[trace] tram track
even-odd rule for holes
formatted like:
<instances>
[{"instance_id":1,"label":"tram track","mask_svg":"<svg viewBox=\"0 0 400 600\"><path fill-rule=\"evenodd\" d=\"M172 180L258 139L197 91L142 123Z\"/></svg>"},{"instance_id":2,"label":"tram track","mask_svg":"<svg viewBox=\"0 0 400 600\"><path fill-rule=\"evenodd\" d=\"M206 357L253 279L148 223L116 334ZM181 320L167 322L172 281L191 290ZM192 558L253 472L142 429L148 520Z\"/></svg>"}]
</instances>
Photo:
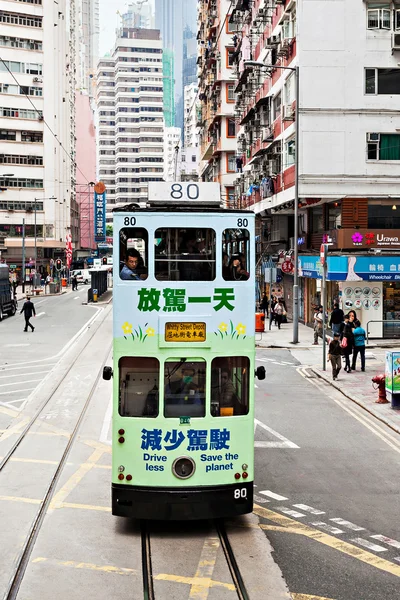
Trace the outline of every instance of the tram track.
<instances>
[{"instance_id":1,"label":"tram track","mask_svg":"<svg viewBox=\"0 0 400 600\"><path fill-rule=\"evenodd\" d=\"M37 511L31 523L29 531L14 563L14 569L3 596L3 600L14 600L18 597L18 593L22 582L34 547L46 514L51 502L61 474L65 466L72 447L86 413L102 375L102 371L112 347L112 341L107 347L101 367L91 386L83 405L80 409L64 450L52 475L46 487ZM93 339L110 312L106 309L103 314L103 318L98 320L98 327L94 329L89 338L49 396L39 407L9 450L0 462L0 475L43 412L55 397L65 379L73 370L78 361Z\"/></svg>"},{"instance_id":2,"label":"tram track","mask_svg":"<svg viewBox=\"0 0 400 600\"><path fill-rule=\"evenodd\" d=\"M224 521L220 519L213 521L213 526L218 536L225 560L228 567L237 596L238 600L250 600L244 581L225 527ZM149 529L149 523L146 521L140 521L141 543L142 567L143 589L143 596L144 600L156 600L154 585L152 562L151 541L151 535Z\"/></svg>"}]
</instances>

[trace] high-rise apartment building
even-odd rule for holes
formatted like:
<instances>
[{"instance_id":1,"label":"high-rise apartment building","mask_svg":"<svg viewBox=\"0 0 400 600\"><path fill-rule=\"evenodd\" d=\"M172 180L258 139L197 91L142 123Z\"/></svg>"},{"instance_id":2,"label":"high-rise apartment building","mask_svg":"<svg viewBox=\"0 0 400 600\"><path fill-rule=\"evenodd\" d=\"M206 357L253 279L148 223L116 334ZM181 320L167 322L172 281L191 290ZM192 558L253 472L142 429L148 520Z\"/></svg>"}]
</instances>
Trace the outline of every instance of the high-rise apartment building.
<instances>
[{"instance_id":1,"label":"high-rise apartment building","mask_svg":"<svg viewBox=\"0 0 400 600\"><path fill-rule=\"evenodd\" d=\"M0 3L0 45L1 51L0 76L0 187L4 189L0 197L0 231L2 240L2 257L21 268L23 255L23 237L25 233L26 263L34 269L36 245L36 268L44 271L55 257L64 258L66 234L71 232L75 245L78 239L78 212L75 195L75 91L76 85L74 32L77 27L75 1L59 0L56 12L52 4L37 0L33 3L5 0Z\"/></svg>"},{"instance_id":2,"label":"high-rise apartment building","mask_svg":"<svg viewBox=\"0 0 400 600\"><path fill-rule=\"evenodd\" d=\"M112 55L99 60L97 76L98 138L98 169L99 179L107 185L107 204L109 208L114 204L121 205L132 202L145 201L147 197L148 182L163 181L164 161L163 77L162 43L159 30L131 28L120 28Z\"/></svg>"},{"instance_id":3,"label":"high-rise apartment building","mask_svg":"<svg viewBox=\"0 0 400 600\"><path fill-rule=\"evenodd\" d=\"M99 18L99 0L75 0L76 6L78 27L76 31L77 38L76 49L78 54L77 61L77 68L78 90L88 93L91 98L94 96L94 87L95 75L99 53L99 35L100 31Z\"/></svg>"},{"instance_id":4,"label":"high-rise apartment building","mask_svg":"<svg viewBox=\"0 0 400 600\"><path fill-rule=\"evenodd\" d=\"M191 146L198 146L199 140L196 109L198 97L198 86L195 82L185 87L184 92L184 146L188 147Z\"/></svg>"},{"instance_id":5,"label":"high-rise apartment building","mask_svg":"<svg viewBox=\"0 0 400 600\"><path fill-rule=\"evenodd\" d=\"M153 29L155 28L155 19L152 6L149 0L140 0L136 2L129 3L127 12L121 15L123 27Z\"/></svg>"},{"instance_id":6,"label":"high-rise apartment building","mask_svg":"<svg viewBox=\"0 0 400 600\"><path fill-rule=\"evenodd\" d=\"M236 83L234 78L233 63L234 45L233 30L229 20L229 9L232 4L229 0L201 0L198 4L198 33L199 47L198 64L199 86L197 123L200 129L200 142L201 177L203 181L214 181L220 183L222 196L226 206L233 205L236 165L236 126L234 110L235 106L235 91Z\"/></svg>"},{"instance_id":7,"label":"high-rise apartment building","mask_svg":"<svg viewBox=\"0 0 400 600\"><path fill-rule=\"evenodd\" d=\"M377 337L399 335L398 325L391 323L400 308L400 273L398 247L400 236L399 198L400 170L400 134L397 120L400 94L400 8L387 2L344 0L340 2L290 1L267 0L263 2L236 0L232 17L240 30L234 52L238 75L236 91L236 117L239 127L237 199L241 207L252 207L262 220L259 248L261 261L275 259L277 268L283 266L284 274L280 287L290 317L292 312L294 269L299 266L299 310L301 321L313 322L313 305L321 303L321 265L318 254L322 242L329 244L327 296L329 311L335 301L341 302L343 309L355 308L362 322L377 321L370 324L370 334ZM298 182L298 237L294 237L295 188L296 177ZM293 255L296 245L299 251L299 264L293 265ZM323 32L315 23L327 23ZM299 86L299 101L296 107L296 86ZM296 118L299 133L296 139Z\"/></svg>"},{"instance_id":8,"label":"high-rise apartment building","mask_svg":"<svg viewBox=\"0 0 400 600\"><path fill-rule=\"evenodd\" d=\"M171 181L178 180L178 175L180 171L181 155L181 132L180 128L174 127L165 127L164 150L164 181Z\"/></svg>"}]
</instances>

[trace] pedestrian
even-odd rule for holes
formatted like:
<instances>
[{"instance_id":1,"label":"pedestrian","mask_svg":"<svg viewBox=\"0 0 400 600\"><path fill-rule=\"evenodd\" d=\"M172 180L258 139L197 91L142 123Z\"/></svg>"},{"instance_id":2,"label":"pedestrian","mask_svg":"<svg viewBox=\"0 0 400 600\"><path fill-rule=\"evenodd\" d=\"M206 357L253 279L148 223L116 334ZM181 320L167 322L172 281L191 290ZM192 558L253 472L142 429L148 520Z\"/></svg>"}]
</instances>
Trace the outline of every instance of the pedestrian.
<instances>
[{"instance_id":1,"label":"pedestrian","mask_svg":"<svg viewBox=\"0 0 400 600\"><path fill-rule=\"evenodd\" d=\"M72 281L72 291L73 291L78 289L78 282L76 274L74 274L71 281Z\"/></svg>"},{"instance_id":2,"label":"pedestrian","mask_svg":"<svg viewBox=\"0 0 400 600\"><path fill-rule=\"evenodd\" d=\"M264 314L265 315L268 317L268 312L269 302L266 293L264 293L261 302L260 307Z\"/></svg>"},{"instance_id":3,"label":"pedestrian","mask_svg":"<svg viewBox=\"0 0 400 600\"><path fill-rule=\"evenodd\" d=\"M361 357L361 371L365 371L365 346L366 334L365 330L361 326L360 320L355 320L355 327L353 331L354 341L353 359L352 362L351 370L356 370L356 361L359 353Z\"/></svg>"},{"instance_id":4,"label":"pedestrian","mask_svg":"<svg viewBox=\"0 0 400 600\"><path fill-rule=\"evenodd\" d=\"M274 308L277 302L275 297L273 296L271 296L270 307L269 326L269 330L271 330L271 326L273 321L274 321L276 325L276 319L275 315Z\"/></svg>"},{"instance_id":5,"label":"pedestrian","mask_svg":"<svg viewBox=\"0 0 400 600\"><path fill-rule=\"evenodd\" d=\"M276 316L276 320L278 327L279 331L280 330L284 312L284 307L280 298L274 308L274 312Z\"/></svg>"},{"instance_id":6,"label":"pedestrian","mask_svg":"<svg viewBox=\"0 0 400 600\"><path fill-rule=\"evenodd\" d=\"M34 305L31 301L29 296L27 296L26 300L19 314L24 313L25 321L25 325L24 332L28 332L28 327L30 327L33 333L34 329L33 325L30 323L30 319L32 316L36 316L36 313Z\"/></svg>"},{"instance_id":7,"label":"pedestrian","mask_svg":"<svg viewBox=\"0 0 400 600\"><path fill-rule=\"evenodd\" d=\"M335 303L330 318L329 324L334 334L336 333L340 334L340 327L344 320L344 314L343 310L339 308L339 304Z\"/></svg>"},{"instance_id":8,"label":"pedestrian","mask_svg":"<svg viewBox=\"0 0 400 600\"><path fill-rule=\"evenodd\" d=\"M341 336L341 341L342 353L345 359L345 366L344 370L348 373L352 372L351 371L350 360L350 356L352 355L354 344L353 327L348 314L345 316Z\"/></svg>"},{"instance_id":9,"label":"pedestrian","mask_svg":"<svg viewBox=\"0 0 400 600\"><path fill-rule=\"evenodd\" d=\"M329 343L328 359L331 363L333 380L337 380L339 373L341 369L341 363L342 349L340 343L340 334L335 331L333 340Z\"/></svg>"},{"instance_id":10,"label":"pedestrian","mask_svg":"<svg viewBox=\"0 0 400 600\"><path fill-rule=\"evenodd\" d=\"M319 336L322 340L323 328L323 307L319 306L317 311L315 312L314 317L314 340L313 345L318 345L318 340Z\"/></svg>"}]
</instances>

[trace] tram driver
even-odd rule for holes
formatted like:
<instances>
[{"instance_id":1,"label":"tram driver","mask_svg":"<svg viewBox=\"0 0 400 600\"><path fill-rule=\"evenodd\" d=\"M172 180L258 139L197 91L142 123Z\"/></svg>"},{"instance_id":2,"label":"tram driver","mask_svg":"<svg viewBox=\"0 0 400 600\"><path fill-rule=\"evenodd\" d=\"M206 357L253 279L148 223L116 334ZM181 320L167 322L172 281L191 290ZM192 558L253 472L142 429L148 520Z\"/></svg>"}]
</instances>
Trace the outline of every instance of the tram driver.
<instances>
[{"instance_id":1,"label":"tram driver","mask_svg":"<svg viewBox=\"0 0 400 600\"><path fill-rule=\"evenodd\" d=\"M194 380L196 373L196 369L188 365L183 365L180 370L179 375L179 379L174 381L168 381L165 390L165 403L167 416L174 416L171 409L173 407L181 407L178 409L183 415L190 416L195 412L197 413L196 409L192 410L194 406L201 407L204 405L199 389ZM189 409L188 413L182 412L182 407L186 407L191 405L192 409Z\"/></svg>"},{"instance_id":2,"label":"tram driver","mask_svg":"<svg viewBox=\"0 0 400 600\"><path fill-rule=\"evenodd\" d=\"M236 408L237 406L237 397L234 385L232 381L231 374L229 368L222 368L221 370L217 369L216 373L219 379L218 384L213 388L212 401L212 412L213 416L231 416L237 412Z\"/></svg>"},{"instance_id":3,"label":"tram driver","mask_svg":"<svg viewBox=\"0 0 400 600\"><path fill-rule=\"evenodd\" d=\"M148 274L144 266L144 262L138 250L132 248L127 251L125 262L120 272L120 278L123 280L143 280L147 279Z\"/></svg>"}]
</instances>

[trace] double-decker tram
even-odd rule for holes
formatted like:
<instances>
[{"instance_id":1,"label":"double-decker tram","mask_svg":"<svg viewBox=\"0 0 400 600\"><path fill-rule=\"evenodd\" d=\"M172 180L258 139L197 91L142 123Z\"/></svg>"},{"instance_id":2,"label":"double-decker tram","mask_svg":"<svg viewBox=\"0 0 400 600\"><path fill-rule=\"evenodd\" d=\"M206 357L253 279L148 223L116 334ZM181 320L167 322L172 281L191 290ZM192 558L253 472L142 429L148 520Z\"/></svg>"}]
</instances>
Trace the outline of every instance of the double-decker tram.
<instances>
[{"instance_id":1,"label":"double-decker tram","mask_svg":"<svg viewBox=\"0 0 400 600\"><path fill-rule=\"evenodd\" d=\"M255 273L254 214L248 211L226 210L221 207L219 183L163 183L149 185L149 201L145 209L130 205L126 210L114 213L114 295L113 396L112 511L114 515L148 519L172 520L229 517L251 512L253 505L254 457L254 422L255 328L254 305ZM111 368L105 368L105 378L111 377ZM261 379L265 373L261 367L257 373Z\"/></svg>"}]
</instances>

